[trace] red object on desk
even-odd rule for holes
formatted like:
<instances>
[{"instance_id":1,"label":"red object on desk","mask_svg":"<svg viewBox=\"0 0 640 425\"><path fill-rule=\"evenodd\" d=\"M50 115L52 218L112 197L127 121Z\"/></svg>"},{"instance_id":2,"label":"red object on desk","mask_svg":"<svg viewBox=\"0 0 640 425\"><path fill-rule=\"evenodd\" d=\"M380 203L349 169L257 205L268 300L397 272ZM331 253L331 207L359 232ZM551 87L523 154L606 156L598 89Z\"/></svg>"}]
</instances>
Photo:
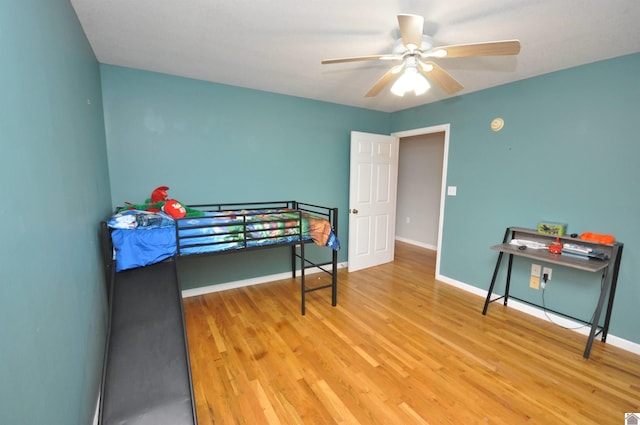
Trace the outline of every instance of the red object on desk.
<instances>
[{"instance_id":1,"label":"red object on desk","mask_svg":"<svg viewBox=\"0 0 640 425\"><path fill-rule=\"evenodd\" d=\"M615 243L615 237L612 235L601 234L589 232L585 232L580 235L580 239L590 241L596 242L602 244L608 244L610 245Z\"/></svg>"}]
</instances>

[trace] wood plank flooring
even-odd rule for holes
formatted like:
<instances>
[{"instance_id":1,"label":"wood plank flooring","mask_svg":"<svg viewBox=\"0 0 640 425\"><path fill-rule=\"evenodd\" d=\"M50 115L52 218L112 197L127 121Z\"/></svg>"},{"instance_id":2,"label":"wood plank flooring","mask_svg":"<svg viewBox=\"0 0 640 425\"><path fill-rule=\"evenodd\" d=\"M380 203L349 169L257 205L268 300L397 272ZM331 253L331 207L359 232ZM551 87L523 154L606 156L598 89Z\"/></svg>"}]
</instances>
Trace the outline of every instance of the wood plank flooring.
<instances>
[{"instance_id":1,"label":"wood plank flooring","mask_svg":"<svg viewBox=\"0 0 640 425\"><path fill-rule=\"evenodd\" d=\"M184 304L198 420L200 425L219 424L523 424L624 424L624 412L640 412L640 357L596 340L589 361L582 358L586 337L494 302L487 316L481 315L484 299L434 279L435 252L397 242L395 262L350 274L341 269L339 276L338 307L331 307L329 289L308 294L306 316L299 315L299 280L290 279L184 299ZM308 275L308 282L323 282L323 273Z\"/></svg>"}]
</instances>

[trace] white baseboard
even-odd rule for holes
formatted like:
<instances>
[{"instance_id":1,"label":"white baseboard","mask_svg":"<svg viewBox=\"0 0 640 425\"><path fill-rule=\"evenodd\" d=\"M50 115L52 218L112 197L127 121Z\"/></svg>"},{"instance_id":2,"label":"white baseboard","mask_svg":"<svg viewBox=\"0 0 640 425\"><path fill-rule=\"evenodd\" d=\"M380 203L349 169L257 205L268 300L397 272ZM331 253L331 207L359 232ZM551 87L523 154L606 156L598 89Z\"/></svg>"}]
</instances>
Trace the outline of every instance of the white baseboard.
<instances>
[{"instance_id":1,"label":"white baseboard","mask_svg":"<svg viewBox=\"0 0 640 425\"><path fill-rule=\"evenodd\" d=\"M282 273L231 282L216 284L185 290L182 291L182 297L185 298L202 295L215 292L255 285L271 282L278 280L286 279L291 277L291 271ZM322 272L323 271L315 267L304 270L306 275ZM338 269L346 267L348 263L345 262L336 264ZM300 270L296 270L296 276L300 276Z\"/></svg>"},{"instance_id":2,"label":"white baseboard","mask_svg":"<svg viewBox=\"0 0 640 425\"><path fill-rule=\"evenodd\" d=\"M421 242L401 237L395 236L395 240L424 248L435 251L438 248L434 245L428 244Z\"/></svg>"},{"instance_id":3,"label":"white baseboard","mask_svg":"<svg viewBox=\"0 0 640 425\"><path fill-rule=\"evenodd\" d=\"M541 309L519 301L514 299L509 299L509 307L521 311L530 315L553 323L572 330L578 333L588 336L591 328L587 327L582 323L571 320L559 315L547 312ZM459 288L479 296L482 298L486 298L488 291L473 286L450 278L442 275L437 275L436 279L442 282ZM608 333L607 338L607 343L635 354L640 354L640 344L630 341L624 339ZM492 299L498 298L502 295L493 294Z\"/></svg>"}]
</instances>

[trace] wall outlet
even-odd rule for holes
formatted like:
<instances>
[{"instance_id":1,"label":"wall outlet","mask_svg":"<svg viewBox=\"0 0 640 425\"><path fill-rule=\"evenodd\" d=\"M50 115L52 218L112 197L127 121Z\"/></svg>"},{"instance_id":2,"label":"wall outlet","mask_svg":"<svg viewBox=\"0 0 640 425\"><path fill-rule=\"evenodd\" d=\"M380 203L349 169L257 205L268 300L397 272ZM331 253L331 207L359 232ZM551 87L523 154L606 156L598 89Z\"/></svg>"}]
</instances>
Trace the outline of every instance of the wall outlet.
<instances>
[{"instance_id":1,"label":"wall outlet","mask_svg":"<svg viewBox=\"0 0 640 425\"><path fill-rule=\"evenodd\" d=\"M540 278L537 276L533 276L533 274L530 278L530 282L529 284L531 289L539 289L540 283Z\"/></svg>"},{"instance_id":2,"label":"wall outlet","mask_svg":"<svg viewBox=\"0 0 640 425\"><path fill-rule=\"evenodd\" d=\"M531 267L531 276L540 277L541 275L541 266L538 264L532 264Z\"/></svg>"},{"instance_id":3,"label":"wall outlet","mask_svg":"<svg viewBox=\"0 0 640 425\"><path fill-rule=\"evenodd\" d=\"M551 280L552 274L552 268L548 267L544 267L542 273L543 277L545 275L547 275L547 281Z\"/></svg>"}]
</instances>

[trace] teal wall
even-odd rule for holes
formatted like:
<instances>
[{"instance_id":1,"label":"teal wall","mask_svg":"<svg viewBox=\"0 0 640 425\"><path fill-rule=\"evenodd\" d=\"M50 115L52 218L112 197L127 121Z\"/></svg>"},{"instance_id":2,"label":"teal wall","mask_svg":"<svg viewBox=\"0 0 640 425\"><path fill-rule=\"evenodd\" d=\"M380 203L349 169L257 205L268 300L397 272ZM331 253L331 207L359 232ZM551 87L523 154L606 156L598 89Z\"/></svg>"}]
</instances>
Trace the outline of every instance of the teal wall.
<instances>
[{"instance_id":1,"label":"teal wall","mask_svg":"<svg viewBox=\"0 0 640 425\"><path fill-rule=\"evenodd\" d=\"M113 206L127 202L142 203L156 186L165 185L170 187L169 195L186 204L287 200L295 200L340 208L339 233L344 248L339 253L339 261L346 261L350 131L354 130L389 134L390 115L385 113L234 87L120 67L101 65L107 138ZM257 255L248 254L207 258L203 261L190 259L191 266L184 268L183 286L188 288L283 272L290 268L287 250L265 250Z\"/></svg>"},{"instance_id":2,"label":"teal wall","mask_svg":"<svg viewBox=\"0 0 640 425\"><path fill-rule=\"evenodd\" d=\"M22 0L1 2L0 12L0 200L0 423L10 425L86 425L92 422L99 388L105 338L106 312L104 281L98 256L97 223L111 209L102 107L99 67L68 0Z\"/></svg>"},{"instance_id":3,"label":"teal wall","mask_svg":"<svg viewBox=\"0 0 640 425\"><path fill-rule=\"evenodd\" d=\"M569 233L594 232L612 234L625 244L610 333L640 344L640 286L637 281L640 271L640 226L638 222L640 209L638 121L640 114L640 53L550 74L392 114L392 132L451 122L447 185L457 186L457 197L446 197L441 257L441 275L487 290L498 254L487 247L500 242L507 226L535 227L540 220L567 222ZM547 307L569 313L581 319L589 319L597 300L601 278L589 273L569 270L554 266L553 279L545 291L544 302ZM542 306L542 292L528 288L531 261L517 258L512 286L513 294ZM501 132L491 132L489 124L494 117L504 117L505 125Z\"/></svg>"}]
</instances>

